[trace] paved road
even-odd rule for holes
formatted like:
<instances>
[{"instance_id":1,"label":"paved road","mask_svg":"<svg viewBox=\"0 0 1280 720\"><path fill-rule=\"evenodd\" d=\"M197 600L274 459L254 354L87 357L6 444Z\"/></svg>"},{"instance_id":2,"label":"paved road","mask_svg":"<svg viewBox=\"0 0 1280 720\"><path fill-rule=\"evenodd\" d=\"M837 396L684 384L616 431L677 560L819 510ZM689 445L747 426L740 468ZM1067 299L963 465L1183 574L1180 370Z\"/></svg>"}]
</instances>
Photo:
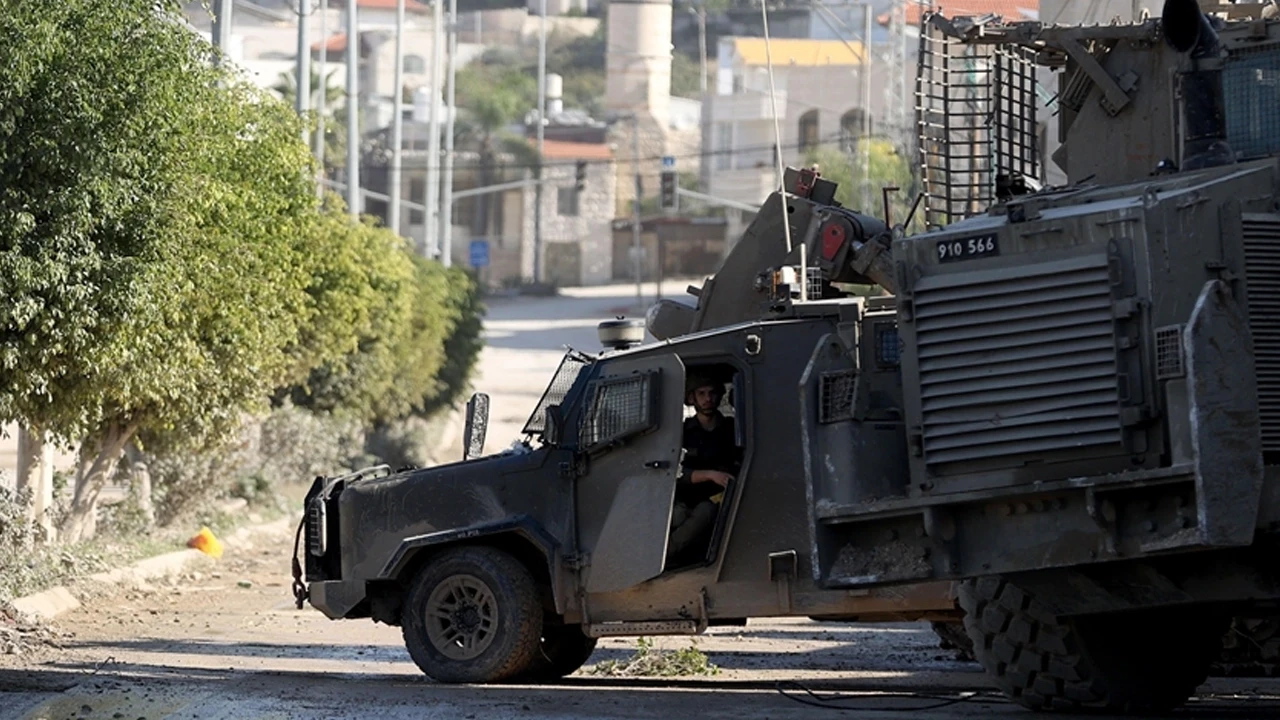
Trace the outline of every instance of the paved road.
<instances>
[{"instance_id":1,"label":"paved road","mask_svg":"<svg viewBox=\"0 0 1280 720\"><path fill-rule=\"evenodd\" d=\"M84 607L57 620L52 642L24 642L17 655L0 655L0 720L47 718L243 719L252 718L504 719L669 718L900 718L910 709L915 716L939 719L1032 716L989 692L980 669L938 650L935 636L922 624L861 625L816 623L797 619L754 621L744 628L715 628L695 642L721 670L717 675L673 680L601 676L602 662L627 660L636 649L631 639L605 640L584 670L554 686L440 686L424 678L406 655L398 629L362 621L329 621L312 609L295 609L289 594L290 531L279 528L259 535L176 580L139 588L86 589ZM594 327L600 319L631 310L632 288L609 288L577 292L568 297L493 301L478 386L492 394L494 415L488 451L497 451L514 439L549 378L565 343L590 352L598 349ZM1280 716L1280 680L1214 680L1181 717L1237 719ZM689 638L659 638L659 647L686 648Z\"/></svg>"}]
</instances>

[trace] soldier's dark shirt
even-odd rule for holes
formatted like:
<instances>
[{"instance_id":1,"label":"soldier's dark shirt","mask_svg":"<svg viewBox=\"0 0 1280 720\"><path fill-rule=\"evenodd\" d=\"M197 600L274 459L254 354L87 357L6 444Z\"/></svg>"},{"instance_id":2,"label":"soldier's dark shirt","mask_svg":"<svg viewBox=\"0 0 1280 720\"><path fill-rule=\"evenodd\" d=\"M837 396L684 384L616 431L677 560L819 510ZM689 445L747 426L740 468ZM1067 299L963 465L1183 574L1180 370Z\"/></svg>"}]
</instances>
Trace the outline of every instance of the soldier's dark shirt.
<instances>
[{"instance_id":1,"label":"soldier's dark shirt","mask_svg":"<svg viewBox=\"0 0 1280 720\"><path fill-rule=\"evenodd\" d=\"M695 470L715 470L737 476L741 463L741 449L736 446L734 419L718 414L716 426L711 430L704 429L696 416L686 419L683 428L683 445L685 452L681 475L677 485L676 500L692 506L710 498L723 490L718 484L710 482L693 483L690 478Z\"/></svg>"}]
</instances>

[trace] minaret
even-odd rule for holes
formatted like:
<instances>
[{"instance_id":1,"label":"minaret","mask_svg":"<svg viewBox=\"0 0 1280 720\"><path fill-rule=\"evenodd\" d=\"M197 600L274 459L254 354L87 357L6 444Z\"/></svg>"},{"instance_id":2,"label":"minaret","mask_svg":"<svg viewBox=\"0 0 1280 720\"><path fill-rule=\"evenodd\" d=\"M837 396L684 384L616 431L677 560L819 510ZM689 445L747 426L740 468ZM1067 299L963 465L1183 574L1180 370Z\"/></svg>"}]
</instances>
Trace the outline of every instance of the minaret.
<instances>
[{"instance_id":1,"label":"minaret","mask_svg":"<svg viewBox=\"0 0 1280 720\"><path fill-rule=\"evenodd\" d=\"M610 112L623 113L635 112L650 115L660 129L668 126L671 77L672 0L610 0L608 8L605 109Z\"/></svg>"}]
</instances>

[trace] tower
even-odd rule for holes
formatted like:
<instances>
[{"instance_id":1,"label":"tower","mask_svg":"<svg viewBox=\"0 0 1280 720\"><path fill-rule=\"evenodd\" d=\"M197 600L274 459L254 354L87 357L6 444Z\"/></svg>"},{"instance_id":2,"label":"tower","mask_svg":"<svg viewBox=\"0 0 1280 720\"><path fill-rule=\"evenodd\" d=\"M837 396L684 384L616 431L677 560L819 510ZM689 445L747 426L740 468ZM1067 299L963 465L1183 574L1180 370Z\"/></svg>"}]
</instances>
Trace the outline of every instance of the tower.
<instances>
[{"instance_id":1,"label":"tower","mask_svg":"<svg viewBox=\"0 0 1280 720\"><path fill-rule=\"evenodd\" d=\"M611 0L608 7L605 109L610 112L623 114L633 112L651 116L658 126L665 129L668 123L671 76L672 0Z\"/></svg>"}]
</instances>

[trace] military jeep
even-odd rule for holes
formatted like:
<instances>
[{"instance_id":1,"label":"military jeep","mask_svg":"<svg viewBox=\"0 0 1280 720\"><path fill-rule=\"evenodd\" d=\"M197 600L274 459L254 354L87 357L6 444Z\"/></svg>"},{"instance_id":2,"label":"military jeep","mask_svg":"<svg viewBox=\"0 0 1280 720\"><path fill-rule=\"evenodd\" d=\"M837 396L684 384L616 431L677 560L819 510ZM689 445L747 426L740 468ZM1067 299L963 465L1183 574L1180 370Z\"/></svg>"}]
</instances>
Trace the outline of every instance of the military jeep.
<instances>
[{"instance_id":1,"label":"military jeep","mask_svg":"<svg viewBox=\"0 0 1280 720\"><path fill-rule=\"evenodd\" d=\"M502 453L471 458L484 444L488 398L476 395L468 406L463 462L395 472L384 466L315 481L305 500L305 583L296 583L297 595L333 619L367 618L401 627L410 656L427 675L441 682L539 681L568 675L587 661L599 637L700 633L712 625L743 625L751 617L796 616L869 620L954 620L959 612L947 582L852 590L828 579L832 563L849 562L826 545L817 506L837 497L851 501L849 477L858 477L860 493L892 488L906 464L895 326L889 297L805 301L783 284L769 317L638 346L624 342L597 354L568 351L524 429L525 439ZM676 482L681 469L686 374L696 370L724 380L723 412L733 415L744 466L722 495L714 525L693 561L674 563L667 558Z\"/></svg>"}]
</instances>

